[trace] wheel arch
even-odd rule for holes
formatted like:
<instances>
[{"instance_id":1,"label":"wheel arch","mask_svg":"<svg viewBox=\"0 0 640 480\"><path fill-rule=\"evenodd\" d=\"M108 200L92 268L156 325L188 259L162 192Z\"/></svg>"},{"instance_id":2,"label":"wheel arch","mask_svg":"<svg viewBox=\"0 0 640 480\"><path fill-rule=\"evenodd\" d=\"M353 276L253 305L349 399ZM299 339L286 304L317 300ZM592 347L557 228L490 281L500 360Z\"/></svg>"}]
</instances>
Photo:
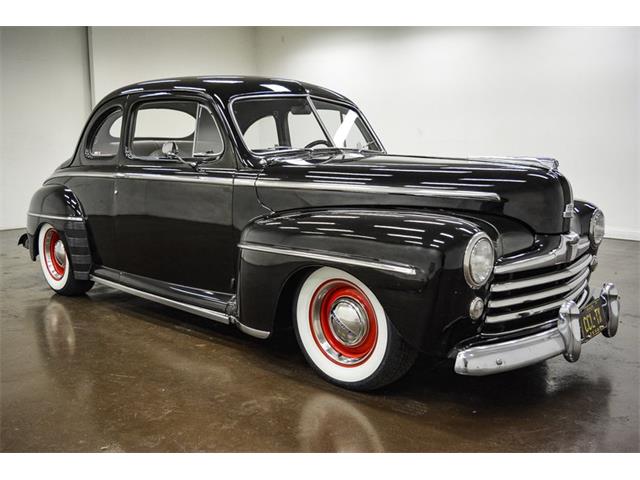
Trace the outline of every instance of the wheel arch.
<instances>
[{"instance_id":1,"label":"wheel arch","mask_svg":"<svg viewBox=\"0 0 640 480\"><path fill-rule=\"evenodd\" d=\"M30 257L34 261L39 254L38 239L39 232L44 224L50 224L59 232L69 252L70 262L73 268L73 272L75 280L88 280L93 262L84 210L79 200L72 190L64 185L54 184L41 186L32 197L27 215L27 232Z\"/></svg>"},{"instance_id":2,"label":"wheel arch","mask_svg":"<svg viewBox=\"0 0 640 480\"><path fill-rule=\"evenodd\" d=\"M460 266L466 245L471 236L482 229L471 221L439 213L418 210L344 209L292 211L255 220L242 231L240 243L238 292L239 318L243 324L267 332L272 332L288 328L291 324L295 294L302 281L311 271L324 266L340 269L363 281L381 301L389 318L404 339L417 349L428 350L432 347L425 337L435 338L443 325L433 321L441 283L452 292L460 292L465 299L472 294L464 282Z\"/></svg>"}]
</instances>

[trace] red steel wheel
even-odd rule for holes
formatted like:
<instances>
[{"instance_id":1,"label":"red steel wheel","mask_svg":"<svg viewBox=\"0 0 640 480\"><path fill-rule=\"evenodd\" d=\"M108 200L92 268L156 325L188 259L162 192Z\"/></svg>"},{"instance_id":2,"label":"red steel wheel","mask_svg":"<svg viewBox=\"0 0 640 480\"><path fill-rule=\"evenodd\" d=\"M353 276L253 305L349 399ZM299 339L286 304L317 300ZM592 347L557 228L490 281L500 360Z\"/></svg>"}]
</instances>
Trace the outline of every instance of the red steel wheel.
<instances>
[{"instance_id":1,"label":"red steel wheel","mask_svg":"<svg viewBox=\"0 0 640 480\"><path fill-rule=\"evenodd\" d=\"M344 279L333 279L325 282L318 287L312 297L309 307L309 319L311 331L315 342L325 355L332 361L341 365L351 367L366 362L375 347L378 331L376 314L373 305L364 292L353 283Z\"/></svg>"},{"instance_id":2,"label":"red steel wheel","mask_svg":"<svg viewBox=\"0 0 640 480\"><path fill-rule=\"evenodd\" d=\"M44 249L43 253L49 275L56 280L61 280L64 276L66 269L67 262L66 257L66 250L57 230L51 228L46 231L44 239Z\"/></svg>"},{"instance_id":3,"label":"red steel wheel","mask_svg":"<svg viewBox=\"0 0 640 480\"><path fill-rule=\"evenodd\" d=\"M297 340L306 359L322 377L335 384L354 390L372 390L391 383L401 377L413 363L416 357L416 350L407 344L400 336L394 325L390 322L381 303L364 282L347 272L333 267L320 267L310 273L301 284L296 296L294 326Z\"/></svg>"},{"instance_id":4,"label":"red steel wheel","mask_svg":"<svg viewBox=\"0 0 640 480\"><path fill-rule=\"evenodd\" d=\"M41 269L46 280L49 285L56 293L69 296L80 295L86 292L93 286L93 282L89 280L78 280L74 278L71 261L67 251L66 245L61 235L56 228L46 223L41 225L37 238L38 244L38 253L40 260Z\"/></svg>"}]
</instances>

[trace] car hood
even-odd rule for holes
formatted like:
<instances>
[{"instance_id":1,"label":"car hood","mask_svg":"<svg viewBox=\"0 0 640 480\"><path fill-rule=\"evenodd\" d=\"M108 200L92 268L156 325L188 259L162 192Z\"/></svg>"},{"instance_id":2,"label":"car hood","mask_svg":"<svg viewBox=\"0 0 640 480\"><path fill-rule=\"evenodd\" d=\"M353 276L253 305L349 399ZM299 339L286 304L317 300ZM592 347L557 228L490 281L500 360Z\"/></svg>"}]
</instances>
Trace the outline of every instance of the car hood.
<instances>
[{"instance_id":1,"label":"car hood","mask_svg":"<svg viewBox=\"0 0 640 480\"><path fill-rule=\"evenodd\" d=\"M392 155L378 155L349 153L337 155L288 157L272 160L261 173L256 184L259 197L264 204L276 212L306 207L371 206L441 209L506 216L525 224L534 232L540 234L558 234L568 231L570 221L563 216L567 204L572 202L570 185L565 178L556 168L554 163L534 160L441 158Z\"/></svg>"}]
</instances>

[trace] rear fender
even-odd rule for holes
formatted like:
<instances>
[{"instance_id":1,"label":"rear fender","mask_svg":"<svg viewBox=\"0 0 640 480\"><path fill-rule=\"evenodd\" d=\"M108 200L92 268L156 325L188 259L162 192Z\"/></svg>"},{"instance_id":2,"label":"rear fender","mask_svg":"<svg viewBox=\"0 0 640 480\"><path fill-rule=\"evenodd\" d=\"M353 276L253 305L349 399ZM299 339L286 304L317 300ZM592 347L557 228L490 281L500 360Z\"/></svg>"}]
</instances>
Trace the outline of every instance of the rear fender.
<instances>
[{"instance_id":1,"label":"rear fender","mask_svg":"<svg viewBox=\"0 0 640 480\"><path fill-rule=\"evenodd\" d=\"M441 214L400 210L352 209L301 211L275 215L255 221L242 232L238 294L239 316L243 324L262 331L272 332L281 294L293 298L290 281L294 280L298 286L307 274L319 267L329 266L341 269L357 277L371 289L381 302L389 318L404 339L416 348L431 351L442 337L442 329L455 318L462 316L458 311L465 300L467 306L473 295L464 281L461 265L467 243L480 228L471 221ZM438 305L442 299L448 305L444 309Z\"/></svg>"},{"instance_id":2,"label":"rear fender","mask_svg":"<svg viewBox=\"0 0 640 480\"><path fill-rule=\"evenodd\" d=\"M33 196L30 204L27 221L27 227L28 245L31 259L35 260L38 254L38 235L40 227L46 223L51 224L60 234L66 244L75 280L88 280L92 265L91 255L84 211L75 194L68 188L63 185L44 185Z\"/></svg>"}]
</instances>

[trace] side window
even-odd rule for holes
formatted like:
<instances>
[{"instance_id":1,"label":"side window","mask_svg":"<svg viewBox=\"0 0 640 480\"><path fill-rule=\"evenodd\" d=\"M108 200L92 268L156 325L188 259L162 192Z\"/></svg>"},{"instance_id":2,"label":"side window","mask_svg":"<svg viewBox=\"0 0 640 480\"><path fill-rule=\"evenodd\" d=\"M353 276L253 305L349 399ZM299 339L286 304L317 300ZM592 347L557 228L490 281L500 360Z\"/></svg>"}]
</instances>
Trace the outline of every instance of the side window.
<instances>
[{"instance_id":1,"label":"side window","mask_svg":"<svg viewBox=\"0 0 640 480\"><path fill-rule=\"evenodd\" d=\"M180 155L184 157L191 157L193 152L193 146L196 124L196 117L198 105L196 102L152 102L140 105L134 112L134 128L131 143L131 151L137 157L143 157L157 159L162 157L162 147L164 143L172 141L176 143Z\"/></svg>"},{"instance_id":2,"label":"side window","mask_svg":"<svg viewBox=\"0 0 640 480\"><path fill-rule=\"evenodd\" d=\"M248 127L243 137L249 149L254 150L264 149L265 146L274 147L279 145L279 141L275 119L272 115L268 115L257 120Z\"/></svg>"},{"instance_id":3,"label":"side window","mask_svg":"<svg viewBox=\"0 0 640 480\"><path fill-rule=\"evenodd\" d=\"M221 154L224 149L224 142L218 125L209 109L202 105L198 105L198 111L193 156L197 157L216 156Z\"/></svg>"},{"instance_id":4,"label":"side window","mask_svg":"<svg viewBox=\"0 0 640 480\"><path fill-rule=\"evenodd\" d=\"M331 135L336 146L348 148L366 148L379 149L378 145L367 129L357 112L347 107L319 100L313 100L318 114Z\"/></svg>"},{"instance_id":5,"label":"side window","mask_svg":"<svg viewBox=\"0 0 640 480\"><path fill-rule=\"evenodd\" d=\"M88 156L92 159L109 158L116 155L120 146L122 123L122 110L117 108L106 114L102 119L98 127L94 129L88 143L87 150Z\"/></svg>"},{"instance_id":6,"label":"side window","mask_svg":"<svg viewBox=\"0 0 640 480\"><path fill-rule=\"evenodd\" d=\"M134 156L141 158L156 159L165 158L162 152L162 145L167 142L175 142L178 147L178 152L182 158L188 158L214 156L220 155L224 149L224 142L218 125L209 109L198 102L192 101L186 101L168 102L163 101L144 103L134 111L134 127L131 142L131 150Z\"/></svg>"}]
</instances>

